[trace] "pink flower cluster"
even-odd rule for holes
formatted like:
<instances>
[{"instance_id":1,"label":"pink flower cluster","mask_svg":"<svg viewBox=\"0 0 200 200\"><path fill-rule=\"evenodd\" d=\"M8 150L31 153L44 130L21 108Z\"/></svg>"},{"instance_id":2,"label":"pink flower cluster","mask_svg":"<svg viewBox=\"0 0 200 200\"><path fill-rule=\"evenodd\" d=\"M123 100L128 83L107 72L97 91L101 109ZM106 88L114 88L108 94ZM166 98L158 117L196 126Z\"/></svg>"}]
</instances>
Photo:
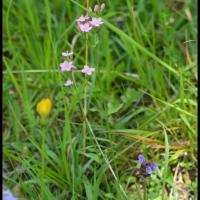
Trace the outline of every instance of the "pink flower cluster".
<instances>
[{"instance_id":1,"label":"pink flower cluster","mask_svg":"<svg viewBox=\"0 0 200 200\"><path fill-rule=\"evenodd\" d=\"M67 71L73 71L71 70L75 69L77 68L73 65L73 61L71 61L65 60L64 62L60 64L60 67L62 72ZM90 67L86 65L85 65L83 69L80 71L83 73L90 76L94 73L95 69L95 68ZM68 87L74 84L75 83L71 80L67 80L64 84L64 86ZM62 52L62 56L66 57L74 55L73 54L73 52Z\"/></svg>"},{"instance_id":2,"label":"pink flower cluster","mask_svg":"<svg viewBox=\"0 0 200 200\"><path fill-rule=\"evenodd\" d=\"M87 16L82 16L80 17L76 20L77 22L78 27L80 31L85 32L89 32L92 28L101 26L103 23L103 22L102 18L100 18L92 17L92 18L86 15Z\"/></svg>"},{"instance_id":3,"label":"pink flower cluster","mask_svg":"<svg viewBox=\"0 0 200 200\"><path fill-rule=\"evenodd\" d=\"M76 20L79 30L83 32L88 32L94 28L96 27L100 27L103 23L103 21L101 17L91 17L87 15L83 16L83 15ZM76 68L71 60L66 60L60 64L60 67L62 72L67 71L69 71L68 72L73 70L76 69ZM95 68L91 67L90 67L87 65L85 65L81 71L83 73L90 76L95 72ZM100 5L96 4L94 7L94 12L101 11L103 11L105 8L105 3L103 3ZM68 57L73 56L73 52L62 52L62 56L64 57ZM67 80L63 85L67 87L72 85L75 83L71 80Z\"/></svg>"},{"instance_id":4,"label":"pink flower cluster","mask_svg":"<svg viewBox=\"0 0 200 200\"><path fill-rule=\"evenodd\" d=\"M77 68L73 65L73 61L67 60L64 61L64 62L60 64L60 67L62 72L66 71L70 71L74 69L75 69ZM62 52L62 56L65 57L73 56L73 52ZM68 86L67 87L72 85L74 84L73 81L69 80L67 80L64 84L64 86Z\"/></svg>"}]
</instances>

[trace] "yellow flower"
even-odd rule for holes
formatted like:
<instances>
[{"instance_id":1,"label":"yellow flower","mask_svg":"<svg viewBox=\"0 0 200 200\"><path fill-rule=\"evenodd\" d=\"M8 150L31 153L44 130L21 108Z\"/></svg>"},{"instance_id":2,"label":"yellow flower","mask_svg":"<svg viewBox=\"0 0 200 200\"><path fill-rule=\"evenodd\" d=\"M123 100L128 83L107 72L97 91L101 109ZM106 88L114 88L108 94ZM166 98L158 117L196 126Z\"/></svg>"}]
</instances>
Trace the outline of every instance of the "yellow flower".
<instances>
[{"instance_id":1,"label":"yellow flower","mask_svg":"<svg viewBox=\"0 0 200 200\"><path fill-rule=\"evenodd\" d=\"M41 101L37 103L37 107L36 109L38 113L40 116L45 118L48 117L48 116L50 112L52 107L52 103L50 99L48 98L44 99L41 100Z\"/></svg>"}]
</instances>

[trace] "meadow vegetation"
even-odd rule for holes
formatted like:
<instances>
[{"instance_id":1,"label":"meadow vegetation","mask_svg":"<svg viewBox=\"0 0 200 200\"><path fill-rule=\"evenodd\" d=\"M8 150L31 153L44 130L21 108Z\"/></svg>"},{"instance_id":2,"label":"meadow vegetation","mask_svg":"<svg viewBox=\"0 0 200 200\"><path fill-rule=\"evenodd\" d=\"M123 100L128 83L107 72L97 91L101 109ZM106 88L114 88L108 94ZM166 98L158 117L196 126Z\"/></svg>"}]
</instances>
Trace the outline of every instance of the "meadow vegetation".
<instances>
[{"instance_id":1,"label":"meadow vegetation","mask_svg":"<svg viewBox=\"0 0 200 200\"><path fill-rule=\"evenodd\" d=\"M164 1L154 0L105 0L105 10L100 15L104 22L101 27L88 33L88 65L95 68L95 72L86 78L81 72L86 60L86 36L77 27L76 20L82 15L86 14L86 1L81 0L59 0L55 1L45 0L3 0L3 7L3 132L3 184L10 188L19 199L44 200L126 200L197 199L197 0L168 0ZM158 165L158 170L145 180L138 173L140 166L138 159L138 154L143 154L146 159L155 161ZM60 65L63 61L61 52L74 51L73 60L77 69L71 72L61 72ZM51 110L42 117L37 111L37 105L44 98L50 99L52 106ZM64 82L69 79L74 79L76 84L66 88ZM89 0L89 5L92 10L96 3L104 3L98 0ZM83 115L85 107L87 111L87 116Z\"/></svg>"}]
</instances>

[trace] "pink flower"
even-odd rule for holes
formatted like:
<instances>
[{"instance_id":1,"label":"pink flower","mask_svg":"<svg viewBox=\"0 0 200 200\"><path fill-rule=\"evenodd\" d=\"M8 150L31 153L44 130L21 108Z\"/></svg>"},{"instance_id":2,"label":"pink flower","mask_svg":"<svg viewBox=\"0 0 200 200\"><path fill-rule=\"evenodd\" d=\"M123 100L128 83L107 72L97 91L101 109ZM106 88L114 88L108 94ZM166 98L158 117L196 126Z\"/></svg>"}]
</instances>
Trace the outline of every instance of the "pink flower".
<instances>
[{"instance_id":1,"label":"pink flower","mask_svg":"<svg viewBox=\"0 0 200 200\"><path fill-rule=\"evenodd\" d=\"M73 52L62 52L62 56L67 56L65 57L69 56L72 56L73 54Z\"/></svg>"},{"instance_id":2,"label":"pink flower","mask_svg":"<svg viewBox=\"0 0 200 200\"><path fill-rule=\"evenodd\" d=\"M89 19L89 16L82 16L80 17L75 21L80 22L85 22L85 20Z\"/></svg>"},{"instance_id":3,"label":"pink flower","mask_svg":"<svg viewBox=\"0 0 200 200\"><path fill-rule=\"evenodd\" d=\"M92 28L93 27L89 24L91 23L87 23L83 24L79 23L78 24L79 29L83 32L89 32Z\"/></svg>"},{"instance_id":4,"label":"pink flower","mask_svg":"<svg viewBox=\"0 0 200 200\"><path fill-rule=\"evenodd\" d=\"M76 69L76 67L74 66L72 61L64 61L64 62L60 64L61 70L62 71L70 71L74 69Z\"/></svg>"},{"instance_id":5,"label":"pink flower","mask_svg":"<svg viewBox=\"0 0 200 200\"><path fill-rule=\"evenodd\" d=\"M82 73L89 75L93 75L92 74L95 70L95 68L90 67L86 65L85 65L83 69L82 70L81 69Z\"/></svg>"},{"instance_id":6,"label":"pink flower","mask_svg":"<svg viewBox=\"0 0 200 200\"><path fill-rule=\"evenodd\" d=\"M70 80L68 80L64 83L64 87L65 85L66 87L70 86L74 84L74 82Z\"/></svg>"},{"instance_id":7,"label":"pink flower","mask_svg":"<svg viewBox=\"0 0 200 200\"><path fill-rule=\"evenodd\" d=\"M103 24L102 18L97 18L93 17L91 21L89 22L92 27L98 27L102 24Z\"/></svg>"},{"instance_id":8,"label":"pink flower","mask_svg":"<svg viewBox=\"0 0 200 200\"><path fill-rule=\"evenodd\" d=\"M75 21L77 21L78 29L79 27L80 31L85 32L89 32L92 28L91 24L90 23L85 20L87 20L91 17L87 16L81 16L80 18Z\"/></svg>"},{"instance_id":9,"label":"pink flower","mask_svg":"<svg viewBox=\"0 0 200 200\"><path fill-rule=\"evenodd\" d=\"M97 3L94 7L94 12L97 12L99 8L99 5Z\"/></svg>"},{"instance_id":10,"label":"pink flower","mask_svg":"<svg viewBox=\"0 0 200 200\"><path fill-rule=\"evenodd\" d=\"M105 3L102 3L101 6L101 10L102 12L105 8Z\"/></svg>"}]
</instances>

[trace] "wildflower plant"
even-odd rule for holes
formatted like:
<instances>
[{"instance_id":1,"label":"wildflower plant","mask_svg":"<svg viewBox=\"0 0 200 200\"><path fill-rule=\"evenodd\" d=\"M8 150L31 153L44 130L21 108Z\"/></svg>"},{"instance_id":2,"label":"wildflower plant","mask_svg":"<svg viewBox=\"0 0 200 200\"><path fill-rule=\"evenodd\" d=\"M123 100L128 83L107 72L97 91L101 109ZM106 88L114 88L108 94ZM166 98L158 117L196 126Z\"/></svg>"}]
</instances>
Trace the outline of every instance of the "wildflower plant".
<instances>
[{"instance_id":1,"label":"wildflower plant","mask_svg":"<svg viewBox=\"0 0 200 200\"><path fill-rule=\"evenodd\" d=\"M146 178L147 177L149 177L154 171L158 170L158 164L155 162L147 162L142 154L139 154L138 156L138 160L140 164L140 175Z\"/></svg>"},{"instance_id":2,"label":"wildflower plant","mask_svg":"<svg viewBox=\"0 0 200 200\"><path fill-rule=\"evenodd\" d=\"M95 5L94 8L94 12L90 9L89 8L89 2L90 1L86 0L87 9L87 13L83 14L78 18L76 20L77 27L81 34L85 39L85 63L81 70L81 71L84 75L84 96L83 109L81 106L81 108L83 115L83 131L82 140L81 138L82 143L83 151L85 151L86 143L86 123L88 122L87 117L88 106L87 97L88 83L89 77L93 75L96 71L95 67L91 66L89 62L88 52L89 50L88 34L90 34L94 30L98 29L104 24L103 19L99 16L103 11L105 8L105 4L103 3L100 5ZM91 128L89 124L88 126L89 128L99 149L100 152L104 158L105 162L107 163L112 174L115 179L119 185L120 189L123 193L127 200L127 198L126 194L122 186L119 182L107 158L103 152L94 134L91 130ZM68 73L76 68L73 63L73 60L69 59L67 61L67 59L62 63L60 64L61 72ZM76 87L76 82L74 78L73 81L69 80L67 80L64 84L66 87L75 85ZM63 56L67 58L73 55L72 53L64 52L62 52L62 56ZM73 71L72 74L73 76Z\"/></svg>"},{"instance_id":3,"label":"wildflower plant","mask_svg":"<svg viewBox=\"0 0 200 200\"><path fill-rule=\"evenodd\" d=\"M94 67L90 66L89 62L88 53L88 33L94 29L98 29L103 23L103 19L97 16L105 9L105 5L103 2L101 5L97 5L97 3L94 7L94 12L89 10L89 1L86 1L87 6L86 13L81 15L81 16L76 19L77 29L81 32L85 39L85 65L82 67L81 72L85 75L84 80L84 104L82 109L83 115L83 147L85 146L86 130L87 108L87 97L88 77L92 76L95 71ZM66 59L61 63L60 64L60 68L61 72L70 72L73 70L77 69L77 68L74 64L72 59L71 59L74 53L70 52L66 51L68 52L62 52L62 56ZM73 77L73 80L67 80L64 84L65 87L76 85L75 79Z\"/></svg>"},{"instance_id":4,"label":"wildflower plant","mask_svg":"<svg viewBox=\"0 0 200 200\"><path fill-rule=\"evenodd\" d=\"M139 173L137 174L140 182L141 182L142 185L144 190L144 200L148 199L147 194L147 178L151 176L154 172L158 170L158 164L156 162L152 161L146 161L144 157L144 155L140 154L138 156L139 165L140 163Z\"/></svg>"}]
</instances>

